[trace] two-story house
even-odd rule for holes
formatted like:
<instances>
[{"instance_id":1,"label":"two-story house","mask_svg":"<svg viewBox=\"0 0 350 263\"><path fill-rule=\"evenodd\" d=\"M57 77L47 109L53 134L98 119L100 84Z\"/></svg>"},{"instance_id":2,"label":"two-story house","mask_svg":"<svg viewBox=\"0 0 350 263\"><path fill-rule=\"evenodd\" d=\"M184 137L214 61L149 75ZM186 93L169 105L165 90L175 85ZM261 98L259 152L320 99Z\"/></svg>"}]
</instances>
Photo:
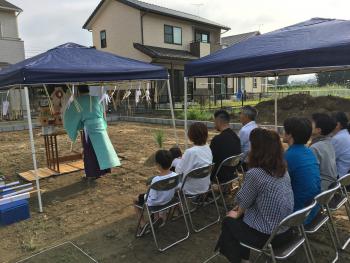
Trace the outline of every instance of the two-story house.
<instances>
[{"instance_id":1,"label":"two-story house","mask_svg":"<svg viewBox=\"0 0 350 263\"><path fill-rule=\"evenodd\" d=\"M135 0L102 0L90 16L82 28L92 31L93 44L96 48L113 53L118 55L164 66L169 70L172 93L176 100L183 96L184 84L184 64L188 62L199 58L221 49L221 35L222 31L227 31L231 28L201 17L155 5ZM210 85L211 81L207 79L198 80L195 86L193 78L189 84L189 94L207 94L212 85Z\"/></svg>"},{"instance_id":2,"label":"two-story house","mask_svg":"<svg viewBox=\"0 0 350 263\"><path fill-rule=\"evenodd\" d=\"M0 68L7 66L7 65L16 63L23 60L25 58L24 47L24 42L20 39L18 30L17 17L22 11L22 9L4 0L0 0Z\"/></svg>"},{"instance_id":3,"label":"two-story house","mask_svg":"<svg viewBox=\"0 0 350 263\"><path fill-rule=\"evenodd\" d=\"M267 87L267 78L257 77L251 78L253 77L240 77L238 78L227 78L226 83L227 81L227 87L228 93L232 93L236 94L245 91L248 93L261 93L266 91ZM222 48L226 48L235 45L252 37L260 35L260 31L251 32L223 37L221 40Z\"/></svg>"}]
</instances>

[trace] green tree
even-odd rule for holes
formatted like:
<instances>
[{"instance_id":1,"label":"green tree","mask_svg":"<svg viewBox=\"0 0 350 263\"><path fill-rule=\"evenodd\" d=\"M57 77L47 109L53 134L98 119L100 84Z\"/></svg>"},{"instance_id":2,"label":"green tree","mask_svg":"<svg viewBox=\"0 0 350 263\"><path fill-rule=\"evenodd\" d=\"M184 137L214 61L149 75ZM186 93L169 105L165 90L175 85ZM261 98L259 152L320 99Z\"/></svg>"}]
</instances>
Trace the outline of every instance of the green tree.
<instances>
[{"instance_id":1,"label":"green tree","mask_svg":"<svg viewBox=\"0 0 350 263\"><path fill-rule=\"evenodd\" d=\"M324 72L318 73L316 74L317 80L319 86L324 86L334 84L343 85L347 85L350 80L350 71L337 71L333 72Z\"/></svg>"}]
</instances>

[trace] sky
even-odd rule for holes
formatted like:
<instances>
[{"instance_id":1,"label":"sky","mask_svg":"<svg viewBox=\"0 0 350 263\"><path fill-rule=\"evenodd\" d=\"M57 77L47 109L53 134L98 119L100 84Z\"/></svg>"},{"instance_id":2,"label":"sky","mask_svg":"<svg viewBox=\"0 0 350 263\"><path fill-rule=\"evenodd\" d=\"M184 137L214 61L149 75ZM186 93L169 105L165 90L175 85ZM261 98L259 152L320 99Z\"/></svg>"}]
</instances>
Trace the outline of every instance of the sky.
<instances>
[{"instance_id":1,"label":"sky","mask_svg":"<svg viewBox=\"0 0 350 263\"><path fill-rule=\"evenodd\" d=\"M259 30L264 33L286 26L316 17L334 18L343 19L350 19L350 0L295 0L291 1L285 0L246 0L242 1L234 0L143 0L147 2L190 13L195 14L231 27L231 31L224 35L229 35L243 33L251 31ZM19 15L19 25L20 37L25 41L26 57L35 55L65 42L74 42L85 45L92 45L92 40L91 33L82 29L82 26L99 2L98 0L7 0L21 8L25 11Z\"/></svg>"},{"instance_id":2,"label":"sky","mask_svg":"<svg viewBox=\"0 0 350 263\"><path fill-rule=\"evenodd\" d=\"M292 0L246 0L242 1L236 0L144 0L144 1L185 12L201 16L227 26L232 29L223 36L238 34L258 30L262 33L268 32L283 27L316 17L344 19L350 19L350 0ZM92 38L91 33L81 28L100 1L99 0L7 0L25 10L19 16L19 26L20 36L24 41L25 45L26 57L30 57L45 51L51 48L67 42L74 42L88 46L92 45Z\"/></svg>"}]
</instances>

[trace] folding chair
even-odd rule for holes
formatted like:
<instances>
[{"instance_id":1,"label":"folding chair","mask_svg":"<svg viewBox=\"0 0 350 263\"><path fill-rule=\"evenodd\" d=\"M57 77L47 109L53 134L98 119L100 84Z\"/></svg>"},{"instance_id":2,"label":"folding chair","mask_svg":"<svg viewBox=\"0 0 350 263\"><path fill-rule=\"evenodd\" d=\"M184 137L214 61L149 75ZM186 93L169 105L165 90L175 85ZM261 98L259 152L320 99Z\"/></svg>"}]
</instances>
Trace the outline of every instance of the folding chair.
<instances>
[{"instance_id":1,"label":"folding chair","mask_svg":"<svg viewBox=\"0 0 350 263\"><path fill-rule=\"evenodd\" d=\"M243 155L244 154L242 154L238 155L229 157L222 161L217 170L215 176L216 183L218 186L220 195L223 202L223 205L226 213L228 210L223 191L224 190L222 189L231 184L235 181L239 181L238 172L238 167L242 165L240 161ZM220 183L218 176L221 171L223 167L232 167L235 171L232 175L234 178L224 183ZM234 177L234 173L236 173L237 177ZM241 170L243 171L243 169L241 166Z\"/></svg>"},{"instance_id":2,"label":"folding chair","mask_svg":"<svg viewBox=\"0 0 350 263\"><path fill-rule=\"evenodd\" d=\"M139 230L141 219L145 210L146 211L154 241L157 248L160 252L162 252L187 239L190 234L189 228L187 220L181 199L180 193L177 189L173 200L166 204L161 206L147 206L147 199L151 189L158 191L167 191L178 187L180 181L181 175L177 175L154 183L150 185L145 198L145 202L143 206L134 205L142 210L141 215L138 221L136 232L136 237L141 237L138 230ZM164 247L160 247L157 238L156 234L156 230L153 225L152 219L152 215L158 213L165 211L171 208L176 207L174 206L179 206L181 210L184 219L187 232L185 236Z\"/></svg>"},{"instance_id":3,"label":"folding chair","mask_svg":"<svg viewBox=\"0 0 350 263\"><path fill-rule=\"evenodd\" d=\"M338 181L340 185L340 191L338 191L338 195L336 194L333 199L330 203L329 205L330 211L336 211L340 209L341 207L345 206L346 211L348 218L349 222L350 220L350 202L348 193L346 188L350 185L350 174L348 174L338 179ZM342 245L340 241L339 236L336 230L335 223L331 215L330 217L330 221L335 234L336 241L339 248L343 249L344 251L350 242L350 237L346 240L344 244Z\"/></svg>"},{"instance_id":4,"label":"folding chair","mask_svg":"<svg viewBox=\"0 0 350 263\"><path fill-rule=\"evenodd\" d=\"M182 195L186 209L187 210L190 221L191 226L193 230L197 233L219 222L220 220L220 213L219 208L217 203L217 199L214 192L212 185L210 181L210 177L214 164L213 164L206 166L195 169L188 173L183 180L181 189ZM200 228L196 228L193 223L192 212L193 214L194 210L191 210L189 206L188 199L194 200L195 199L201 197L205 197L210 193L211 193L213 198L214 203L217 211L218 217L216 220ZM201 179L208 177L209 185L209 189L195 195L191 195L187 194L184 190L184 187L188 181L188 178L191 178L193 180Z\"/></svg>"},{"instance_id":5,"label":"folding chair","mask_svg":"<svg viewBox=\"0 0 350 263\"><path fill-rule=\"evenodd\" d=\"M323 192L315 197L316 202L322 207L321 211L317 216L309 225L305 226L305 232L308 234L312 234L317 232L322 226L326 225L330 236L335 253L335 257L332 261L333 263L337 261L338 259L338 253L337 244L335 239L334 234L336 230L333 224L330 222L331 214L329 207L329 203L333 198L335 193L339 190L341 186L340 183L337 183L336 186L330 189Z\"/></svg>"},{"instance_id":6,"label":"folding chair","mask_svg":"<svg viewBox=\"0 0 350 263\"><path fill-rule=\"evenodd\" d=\"M306 257L308 263L314 263L315 261L311 251L310 245L305 232L303 223L317 203L315 200L311 205L305 208L295 212L284 219L281 222L275 229L268 240L265 244L262 249L256 248L251 246L247 244L241 243L241 245L259 253L259 255L254 262L257 262L263 254L271 258L272 262L276 262L276 260L282 260L286 259L292 255L300 246L303 246ZM289 241L287 244L278 248L273 248L272 243L274 238L282 227L296 228L297 232Z\"/></svg>"}]
</instances>

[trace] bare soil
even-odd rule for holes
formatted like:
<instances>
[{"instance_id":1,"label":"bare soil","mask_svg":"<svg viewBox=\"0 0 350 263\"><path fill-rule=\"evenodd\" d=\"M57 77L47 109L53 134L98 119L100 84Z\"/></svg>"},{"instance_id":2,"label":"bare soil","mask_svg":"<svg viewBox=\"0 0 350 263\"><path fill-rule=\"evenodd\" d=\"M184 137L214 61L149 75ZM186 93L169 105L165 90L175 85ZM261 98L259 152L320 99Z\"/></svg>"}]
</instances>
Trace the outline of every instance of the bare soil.
<instances>
[{"instance_id":1,"label":"bare soil","mask_svg":"<svg viewBox=\"0 0 350 263\"><path fill-rule=\"evenodd\" d=\"M81 181L82 172L55 177L41 181L43 191L44 213L38 213L35 194L31 200L31 219L5 227L0 228L0 262L14 262L38 252L45 248L60 244L66 241L72 241L88 253L99 262L107 263L122 262L128 263L145 262L167 262L171 263L180 262L202 262L212 254L220 231L220 225L216 225L197 234L192 234L189 239L164 253L160 253L156 251L151 234L137 240L134 236L136 221L133 212L132 202L137 195L145 191L145 180L156 173L155 167L145 167L144 162L157 148L152 135L158 129L164 129L166 136L164 147L169 148L175 144L172 130L168 127L123 123L117 123L109 127L109 133L112 141L122 159L122 167L113 170L111 175L104 176L94 184L89 185ZM28 132L0 133L0 169L10 181L17 180L16 172L32 169L32 163L28 139ZM74 255L68 258L73 253L69 248L54 250L45 256L45 254L25 262L64 262L68 263L90 262L79 255ZM311 237L314 254L318 263L329 262L331 257L330 240L327 232L323 231ZM168 241L179 236L184 233L182 219L168 224L160 230L161 241ZM215 218L214 208L209 206L202 211L198 211L195 218L197 224L203 224ZM350 234L350 225L343 211L336 216L342 239ZM43 139L36 135L37 156L41 167L45 165ZM70 152L70 141L65 137L60 140L61 152ZM293 257L292 262L306 262L302 250ZM350 254L342 253L339 262L349 262ZM224 258L219 257L211 262L227 262ZM79 142L74 145L74 149L79 149ZM183 132L179 131L179 137L183 139ZM211 131L210 138L215 134Z\"/></svg>"},{"instance_id":2,"label":"bare soil","mask_svg":"<svg viewBox=\"0 0 350 263\"><path fill-rule=\"evenodd\" d=\"M349 99L333 96L327 96L313 97L309 95L305 94L297 94L291 95L278 100L278 121L281 125L285 119L289 117L299 116L310 117L314 113L330 113L338 111L342 111L347 113L350 117L350 101ZM260 103L256 105L257 110L259 111L258 120L259 123L274 124L274 100L268 100Z\"/></svg>"}]
</instances>

